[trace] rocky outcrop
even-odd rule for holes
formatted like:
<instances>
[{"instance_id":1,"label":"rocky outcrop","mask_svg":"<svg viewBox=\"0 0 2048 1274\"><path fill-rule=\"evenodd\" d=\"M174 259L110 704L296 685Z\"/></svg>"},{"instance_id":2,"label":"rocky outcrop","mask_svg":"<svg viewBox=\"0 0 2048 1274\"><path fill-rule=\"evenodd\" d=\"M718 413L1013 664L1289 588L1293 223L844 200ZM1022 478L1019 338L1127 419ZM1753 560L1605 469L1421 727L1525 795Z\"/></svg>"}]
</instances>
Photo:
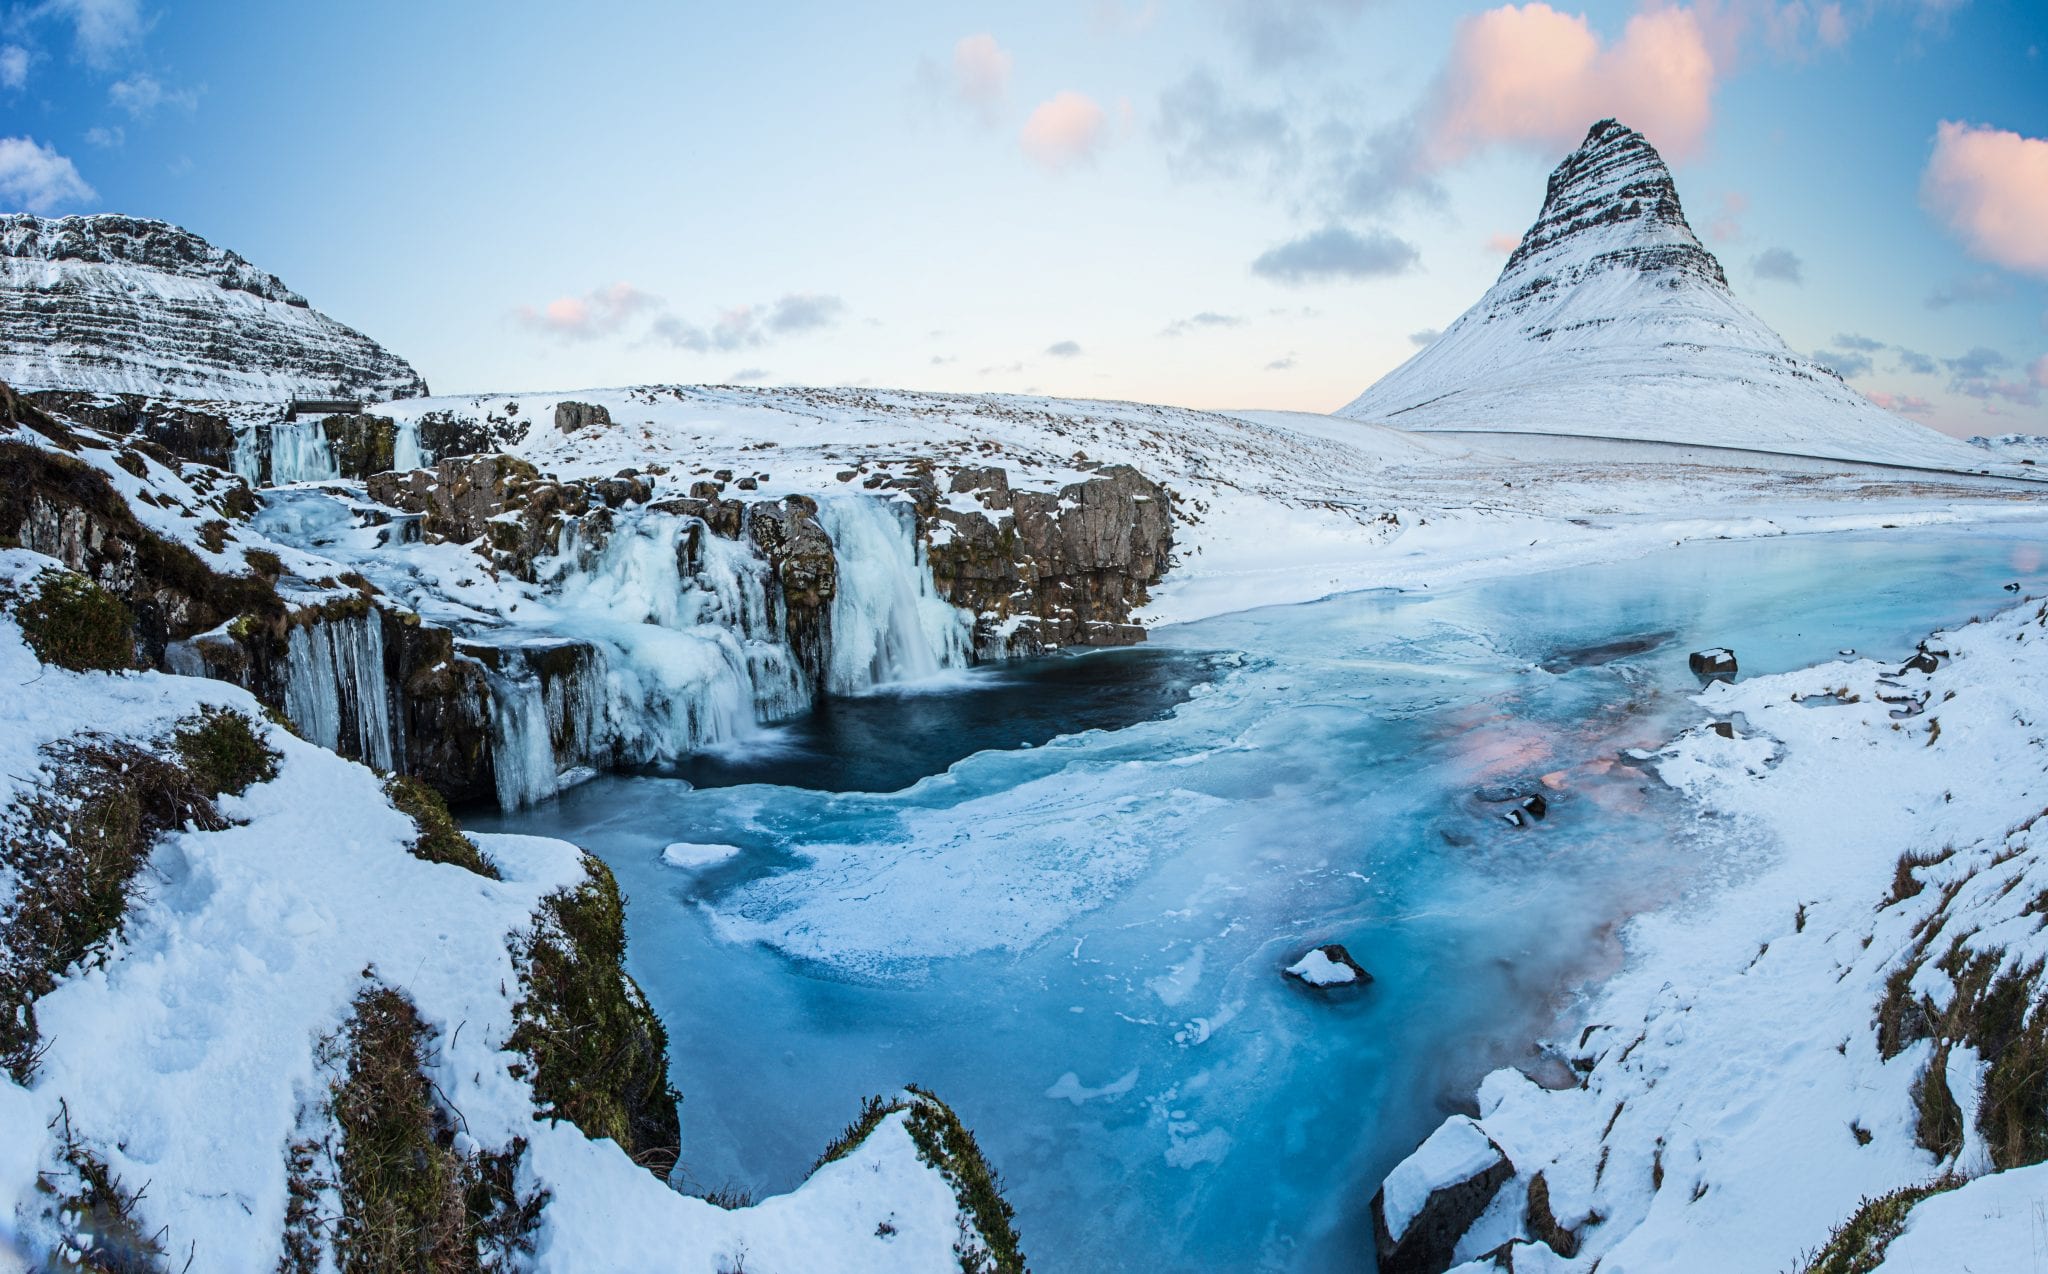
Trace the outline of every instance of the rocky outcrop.
<instances>
[{"instance_id":1,"label":"rocky outcrop","mask_svg":"<svg viewBox=\"0 0 2048 1274\"><path fill-rule=\"evenodd\" d=\"M652 489L647 480L629 469L614 477L587 481L563 481L544 476L531 463L505 454L445 459L431 469L374 474L367 481L371 499L398 509L423 515L421 530L428 542L475 543L495 568L531 582L536 560L558 550L566 520L649 501ZM601 515L587 531L601 535L607 521Z\"/></svg>"},{"instance_id":2,"label":"rocky outcrop","mask_svg":"<svg viewBox=\"0 0 2048 1274\"><path fill-rule=\"evenodd\" d=\"M766 556L779 587L782 625L786 638L815 686L826 684L825 663L829 653L831 604L838 587L838 566L832 540L818 520L816 502L794 494L779 502L754 501L743 520L748 535Z\"/></svg>"},{"instance_id":3,"label":"rocky outcrop","mask_svg":"<svg viewBox=\"0 0 2048 1274\"><path fill-rule=\"evenodd\" d=\"M572 433L583 428L608 428L613 423L609 411L605 406L572 401L564 401L557 404L553 416L555 428L564 433Z\"/></svg>"},{"instance_id":4,"label":"rocky outcrop","mask_svg":"<svg viewBox=\"0 0 2048 1274\"><path fill-rule=\"evenodd\" d=\"M1456 1245L1515 1171L1507 1156L1472 1119L1457 1115L1443 1124L1388 1176L1371 1203L1380 1274L1442 1274L1453 1265Z\"/></svg>"},{"instance_id":5,"label":"rocky outcrop","mask_svg":"<svg viewBox=\"0 0 2048 1274\"><path fill-rule=\"evenodd\" d=\"M84 449L112 450L110 442L74 431L0 385L0 420L28 428L51 442L47 447L0 439L0 541L46 554L124 600L136 615L138 652L145 663L159 667L168 644L241 615L280 616L284 609L269 581L255 574L231 575L215 571L189 547L144 526L102 471L78 457ZM213 497L223 528L231 518L246 517L255 507L245 486L222 474Z\"/></svg>"},{"instance_id":6,"label":"rocky outcrop","mask_svg":"<svg viewBox=\"0 0 2048 1274\"><path fill-rule=\"evenodd\" d=\"M1164 488L1128 466L1111 466L1055 492L1014 489L1000 467L967 468L952 473L946 494L968 500L942 500L929 469L889 484L907 491L917 504L934 578L943 597L977 615L976 648L982 658L1033 654L1068 646L1115 646L1143 641L1144 629L1129 618L1167 569L1172 540L1170 501Z\"/></svg>"},{"instance_id":7,"label":"rocky outcrop","mask_svg":"<svg viewBox=\"0 0 2048 1274\"><path fill-rule=\"evenodd\" d=\"M180 459L231 471L235 446L235 424L225 416L209 410L202 404L131 394L110 394L70 391L24 393L21 397L42 409L102 431L144 439Z\"/></svg>"},{"instance_id":8,"label":"rocky outcrop","mask_svg":"<svg viewBox=\"0 0 2048 1274\"><path fill-rule=\"evenodd\" d=\"M383 399L426 395L426 385L412 367L362 334L312 309L304 298L243 258L178 227L159 221L110 214L53 218L11 213L0 217L0 376L18 387L253 401L335 397Z\"/></svg>"}]
</instances>

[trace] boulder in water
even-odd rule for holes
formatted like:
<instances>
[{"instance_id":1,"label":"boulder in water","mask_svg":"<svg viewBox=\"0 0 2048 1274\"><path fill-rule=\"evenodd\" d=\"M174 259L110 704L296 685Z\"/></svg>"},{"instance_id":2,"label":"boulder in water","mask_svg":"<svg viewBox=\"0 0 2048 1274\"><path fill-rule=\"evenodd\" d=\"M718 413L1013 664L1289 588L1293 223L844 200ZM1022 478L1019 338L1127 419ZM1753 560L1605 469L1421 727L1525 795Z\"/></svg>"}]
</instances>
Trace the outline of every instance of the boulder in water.
<instances>
[{"instance_id":1,"label":"boulder in water","mask_svg":"<svg viewBox=\"0 0 2048 1274\"><path fill-rule=\"evenodd\" d=\"M1737 660L1734 651L1721 646L1693 652L1689 658L1690 669L1698 677L1713 679L1732 679L1737 671Z\"/></svg>"},{"instance_id":2,"label":"boulder in water","mask_svg":"<svg viewBox=\"0 0 2048 1274\"><path fill-rule=\"evenodd\" d=\"M1343 945L1332 943L1312 949L1284 970L1287 975L1316 990L1325 991L1345 987L1363 987L1374 979L1351 955Z\"/></svg>"}]
</instances>

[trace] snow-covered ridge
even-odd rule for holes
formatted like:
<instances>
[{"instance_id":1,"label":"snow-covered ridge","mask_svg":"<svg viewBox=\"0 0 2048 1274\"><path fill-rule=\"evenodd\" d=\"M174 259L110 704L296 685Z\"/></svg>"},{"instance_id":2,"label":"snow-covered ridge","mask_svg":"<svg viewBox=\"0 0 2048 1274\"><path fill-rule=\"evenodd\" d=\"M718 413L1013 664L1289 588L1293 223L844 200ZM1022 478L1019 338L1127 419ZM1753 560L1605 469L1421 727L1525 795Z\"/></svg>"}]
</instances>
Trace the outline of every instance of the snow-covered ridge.
<instances>
[{"instance_id":1,"label":"snow-covered ridge","mask_svg":"<svg viewBox=\"0 0 2048 1274\"><path fill-rule=\"evenodd\" d=\"M303 297L238 255L166 222L108 214L47 219L23 213L0 217L0 379L22 389L74 390L276 402L295 397L387 397L424 394L426 386L412 366L366 337L311 308Z\"/></svg>"},{"instance_id":2,"label":"snow-covered ridge","mask_svg":"<svg viewBox=\"0 0 2048 1274\"><path fill-rule=\"evenodd\" d=\"M1656 756L1659 773L1754 850L1752 871L1711 896L1630 922L1628 968L1568 1015L1555 1047L1580 1076L1578 1086L1549 1091L1513 1069L1494 1073L1480 1089L1478 1125L1511 1159L1515 1172L1457 1245L1472 1272L1496 1267L1477 1258L1510 1243L1515 1269L1800 1270L1868 1196L1976 1177L1951 1203L1929 1208L1927 1238L1893 1249L1894 1267L1912 1269L1942 1234L2001 1270L1990 1252L2037 1252L2033 1205L2000 1210L1997 1199L2041 1199L2039 1073L2027 1059L2045 1029L2038 972L2048 944L2039 913L2048 894L2048 818L2043 818L2042 704L2048 703L2048 606L2031 599L1993 618L1934 636L1902 671L1855 659L1708 689L1700 699L1725 725L1686 733Z\"/></svg>"},{"instance_id":3,"label":"snow-covered ridge","mask_svg":"<svg viewBox=\"0 0 2048 1274\"><path fill-rule=\"evenodd\" d=\"M1413 430L1540 433L1677 442L1909 465L1968 468L1983 461L1960 442L1877 408L1833 372L1801 357L1732 294L1722 268L1687 224L1672 177L1658 154L1640 134L1606 119L1552 173L1541 212L1490 290L1436 340L1375 384L1338 414Z\"/></svg>"}]
</instances>

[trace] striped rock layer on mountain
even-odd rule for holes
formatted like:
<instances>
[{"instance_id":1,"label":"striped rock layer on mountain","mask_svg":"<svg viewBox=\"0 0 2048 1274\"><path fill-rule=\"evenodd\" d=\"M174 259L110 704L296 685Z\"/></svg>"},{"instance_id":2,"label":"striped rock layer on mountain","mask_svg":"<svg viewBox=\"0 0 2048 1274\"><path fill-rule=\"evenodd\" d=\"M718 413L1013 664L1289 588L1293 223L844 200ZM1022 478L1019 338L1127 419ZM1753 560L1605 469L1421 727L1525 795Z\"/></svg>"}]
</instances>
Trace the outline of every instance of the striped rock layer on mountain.
<instances>
[{"instance_id":1,"label":"striped rock layer on mountain","mask_svg":"<svg viewBox=\"0 0 2048 1274\"><path fill-rule=\"evenodd\" d=\"M247 401L281 401L295 397L355 397L381 399L424 395L426 384L408 363L358 332L311 308L304 298L238 255L166 222L109 214L53 218L15 214L0 216L0 380L26 390L72 390Z\"/></svg>"}]
</instances>

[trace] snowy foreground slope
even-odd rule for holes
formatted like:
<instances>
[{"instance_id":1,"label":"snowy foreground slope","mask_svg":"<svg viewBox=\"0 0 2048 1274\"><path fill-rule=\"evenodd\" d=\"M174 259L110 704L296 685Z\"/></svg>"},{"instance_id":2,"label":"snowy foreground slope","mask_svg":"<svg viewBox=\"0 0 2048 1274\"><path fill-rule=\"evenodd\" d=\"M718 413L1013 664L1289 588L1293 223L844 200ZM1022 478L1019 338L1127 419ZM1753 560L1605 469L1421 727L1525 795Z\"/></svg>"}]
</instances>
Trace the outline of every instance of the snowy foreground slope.
<instances>
[{"instance_id":1,"label":"snowy foreground slope","mask_svg":"<svg viewBox=\"0 0 2048 1274\"><path fill-rule=\"evenodd\" d=\"M1731 291L1719 262L1699 242L1684 217L1668 168L1642 135L1609 119L1594 125L1582 145L1552 172L1542 210L1489 291L1432 342L1338 413L1410 430L1545 433L1687 443L1913 465L1970 467L1967 445L1877 408L1830 370L1799 356Z\"/></svg>"},{"instance_id":2,"label":"snowy foreground slope","mask_svg":"<svg viewBox=\"0 0 2048 1274\"><path fill-rule=\"evenodd\" d=\"M369 990L394 991L413 1006L425 1030L420 1081L447 1127L449 1163L511 1153L510 1202L543 1205L517 1241L548 1270L953 1270L982 1240L954 1177L934 1166L931 1143L958 1152L924 1098L869 1120L860 1136L793 1193L732 1211L677 1193L611 1142L537 1115L535 1059L514 1042L529 991L522 959L553 895L588 888L589 861L566 843L514 835L475 838L496 879L412 850L423 828L393 806L378 775L268 724L251 697L224 683L145 672L74 671L38 661L17 614L68 575L47 557L0 549L0 679L0 788L6 806L0 860L0 990L13 997L40 946L34 902L51 887L48 810L62 807L67 785L113 782L110 771L65 761L80 745L104 755L175 755L166 738L222 710L247 722L274 759L272 776L190 808L187 823L156 838L116 923L78 962L47 971L56 982L0 1034L11 1045L27 1019L33 1046L0 1072L0 1271L64 1267L138 1269L151 1254L168 1267L229 1271L320 1268L317 1252L363 1241L334 1211L363 1148L338 1131L353 1009ZM87 802L65 829L82 837L108 807Z\"/></svg>"},{"instance_id":3,"label":"snowy foreground slope","mask_svg":"<svg viewBox=\"0 0 2048 1274\"><path fill-rule=\"evenodd\" d=\"M0 379L20 389L75 390L280 403L292 397L387 397L425 392L425 384L409 364L368 338L311 308L306 299L240 256L166 222L108 214L51 218L11 213L0 217Z\"/></svg>"},{"instance_id":4,"label":"snowy foreground slope","mask_svg":"<svg viewBox=\"0 0 2048 1274\"><path fill-rule=\"evenodd\" d=\"M1699 702L1725 724L1690 731L1652 758L1658 771L1749 850L1755 869L1686 906L1636 918L1626 932L1629 966L1571 1014L1556 1046L1578 1075L1578 1085L1549 1091L1513 1069L1495 1072L1480 1089L1477 1123L1458 1117L1388 1179L1381 1215L1399 1239L1433 1190L1474 1180L1501 1160L1490 1204L1455 1244L1465 1270L1569 1271L1802 1270L1898 1270L2024 1271L2048 1258L2048 1199L2043 961L2048 955L2048 797L2048 605L2030 600L1996 617L1931 637L1904 671L1855 660L1708 689Z\"/></svg>"},{"instance_id":5,"label":"snowy foreground slope","mask_svg":"<svg viewBox=\"0 0 2048 1274\"><path fill-rule=\"evenodd\" d=\"M410 431L436 420L487 430L498 445L562 477L593 477L660 464L677 487L722 470L757 481L759 496L867 490L891 497L890 481L932 466L944 492L951 474L985 465L1005 466L1012 486L1053 491L1102 465L1129 464L1173 493L1174 564L1137 618L1151 624L1192 620L1255 606L1301 602L1360 588L1411 586L1635 553L1678 540L2030 515L2048 486L1975 476L1989 463L1981 451L1962 446L1933 473L1911 475L1844 464L1695 460L1622 442L1595 444L1595 454L1567 459L1516 458L1508 438L1499 449L1361 421L1291 412L1216 413L1124 402L879 390L656 385L541 393L400 400L376 408ZM1999 473L2021 477L2034 471L2006 465Z\"/></svg>"}]
</instances>

